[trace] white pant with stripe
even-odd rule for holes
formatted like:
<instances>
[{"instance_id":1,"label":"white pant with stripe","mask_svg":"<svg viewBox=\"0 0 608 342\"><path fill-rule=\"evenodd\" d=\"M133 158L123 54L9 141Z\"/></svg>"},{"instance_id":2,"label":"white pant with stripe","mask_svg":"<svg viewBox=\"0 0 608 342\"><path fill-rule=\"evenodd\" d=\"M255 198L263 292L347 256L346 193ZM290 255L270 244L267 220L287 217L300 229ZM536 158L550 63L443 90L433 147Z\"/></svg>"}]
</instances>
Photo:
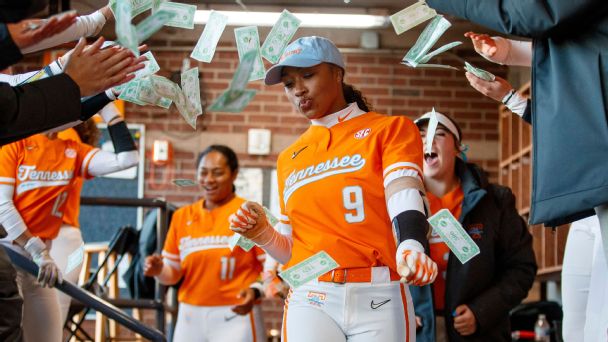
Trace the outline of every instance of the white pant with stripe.
<instances>
[{"instance_id":1,"label":"white pant with stripe","mask_svg":"<svg viewBox=\"0 0 608 342\"><path fill-rule=\"evenodd\" d=\"M179 303L179 310L173 341L178 342L223 342L227 341L236 342L264 342L267 340L260 305L255 305L250 313L246 315L237 315L231 310L232 306L199 306L183 303Z\"/></svg>"},{"instance_id":2,"label":"white pant with stripe","mask_svg":"<svg viewBox=\"0 0 608 342\"><path fill-rule=\"evenodd\" d=\"M340 342L344 341L355 342L381 341L386 342L415 342L415 316L408 287L397 281L391 281L389 277L388 268L383 267L387 272L373 272L372 282L339 284L327 282L312 281L291 291L285 303L282 337L284 342Z\"/></svg>"}]
</instances>

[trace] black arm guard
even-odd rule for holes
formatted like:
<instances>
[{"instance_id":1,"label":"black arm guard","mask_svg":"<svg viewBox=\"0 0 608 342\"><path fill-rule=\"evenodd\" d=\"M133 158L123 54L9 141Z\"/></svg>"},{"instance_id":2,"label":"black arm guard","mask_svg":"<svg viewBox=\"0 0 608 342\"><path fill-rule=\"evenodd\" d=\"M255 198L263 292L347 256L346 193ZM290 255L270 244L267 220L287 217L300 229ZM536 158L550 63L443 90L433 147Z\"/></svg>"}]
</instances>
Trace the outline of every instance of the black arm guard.
<instances>
[{"instance_id":1,"label":"black arm guard","mask_svg":"<svg viewBox=\"0 0 608 342\"><path fill-rule=\"evenodd\" d=\"M416 210L408 210L399 214L393 219L392 223L399 242L400 243L406 240L411 239L415 240L421 243L427 253L429 252L428 245L427 234L429 229L429 225L425 215Z\"/></svg>"},{"instance_id":2,"label":"black arm guard","mask_svg":"<svg viewBox=\"0 0 608 342\"><path fill-rule=\"evenodd\" d=\"M131 151L137 150L133 139L129 131L125 122L121 120L121 122L115 124L108 127L108 131L112 140L113 145L116 153Z\"/></svg>"}]
</instances>

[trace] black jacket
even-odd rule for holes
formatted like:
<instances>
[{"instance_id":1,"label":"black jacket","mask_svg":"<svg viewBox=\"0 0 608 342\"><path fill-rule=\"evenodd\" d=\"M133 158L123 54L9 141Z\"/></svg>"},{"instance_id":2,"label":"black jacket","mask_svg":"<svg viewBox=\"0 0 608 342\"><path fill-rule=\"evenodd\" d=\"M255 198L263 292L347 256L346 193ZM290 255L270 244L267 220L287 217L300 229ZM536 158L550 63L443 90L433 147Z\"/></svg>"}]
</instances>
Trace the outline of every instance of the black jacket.
<instances>
[{"instance_id":1,"label":"black jacket","mask_svg":"<svg viewBox=\"0 0 608 342\"><path fill-rule=\"evenodd\" d=\"M509 311L525 298L533 283L537 268L532 246L532 239L527 226L515 208L514 197L509 188L489 183L483 171L473 164L466 164L457 158L456 171L460 179L464 195L461 216L459 220L480 248L480 253L464 265L451 253L448 260L444 315L446 319L449 341L511 341L509 321ZM466 337L459 335L453 327L453 318L451 313L461 304L467 304L475 315L478 324L476 333ZM416 315L423 317L423 323L434 319L431 291L412 290ZM434 336L428 336L429 330L425 336L417 335L417 341L434 341Z\"/></svg>"},{"instance_id":2,"label":"black jacket","mask_svg":"<svg viewBox=\"0 0 608 342\"><path fill-rule=\"evenodd\" d=\"M532 203L530 218L531 223L545 223L548 227L570 222L593 214L593 207L608 203L608 81L608 0L545 0L523 1L488 0L427 0L428 5L440 12L455 15L500 32L526 37L533 38L532 83L532 101L531 120L533 128L534 149Z\"/></svg>"}]
</instances>

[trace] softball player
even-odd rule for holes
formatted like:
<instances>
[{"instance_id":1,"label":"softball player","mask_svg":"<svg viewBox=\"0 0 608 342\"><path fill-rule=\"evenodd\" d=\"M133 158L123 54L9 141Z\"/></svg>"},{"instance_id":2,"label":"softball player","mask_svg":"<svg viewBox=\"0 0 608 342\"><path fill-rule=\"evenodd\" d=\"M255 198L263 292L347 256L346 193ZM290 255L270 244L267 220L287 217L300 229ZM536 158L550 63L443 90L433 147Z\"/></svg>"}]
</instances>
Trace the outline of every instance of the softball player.
<instances>
[{"instance_id":1,"label":"softball player","mask_svg":"<svg viewBox=\"0 0 608 342\"><path fill-rule=\"evenodd\" d=\"M343 82L344 64L341 54L330 40L319 37L305 37L297 40L288 46L280 62L267 72L265 81L268 85L283 83L287 96L298 112L311 120L311 126L298 140L280 154L277 164L281 210L278 232L271 228L258 204L247 202L231 217L232 229L250 238L288 268L323 250L339 263L339 268L291 291L286 299L282 334L285 341L415 341L414 314L408 288L398 280L417 285L431 283L436 275L436 265L425 253L423 246L428 230L423 197L422 172L422 146L417 127L404 116L390 117L370 111L360 93Z\"/></svg>"},{"instance_id":2,"label":"softball player","mask_svg":"<svg viewBox=\"0 0 608 342\"><path fill-rule=\"evenodd\" d=\"M0 150L0 221L9 235L0 241L4 245L32 258L39 266L38 279L22 271L17 271L17 282L24 300L23 327L25 341L61 341L63 321L57 313L60 309L56 290L44 286L53 286L62 280L62 272L50 254L53 249L53 241L57 236L62 223L67 197L76 177L88 178L113 172L133 166L138 162L138 152L124 121L120 117L115 106L111 103L102 114L108 125L108 129L114 144L116 153L105 152L88 145L68 140L56 139L57 133L41 134L32 136L5 146Z\"/></svg>"},{"instance_id":3,"label":"softball player","mask_svg":"<svg viewBox=\"0 0 608 342\"><path fill-rule=\"evenodd\" d=\"M229 147L214 145L204 151L198 165L199 182L203 188L203 199L179 209L173 216L162 254L147 257L144 266L145 275L154 276L163 284L172 285L183 279L178 292L179 312L173 341L199 341L212 342L235 341L266 341L264 326L259 305L254 305L254 301L261 296L261 287L256 281L262 271L264 252L256 246L247 253L239 247L230 250L228 243L233 233L229 230L228 216L238 209L245 200L235 195L233 183L238 175L238 161L235 153Z\"/></svg>"}]
</instances>

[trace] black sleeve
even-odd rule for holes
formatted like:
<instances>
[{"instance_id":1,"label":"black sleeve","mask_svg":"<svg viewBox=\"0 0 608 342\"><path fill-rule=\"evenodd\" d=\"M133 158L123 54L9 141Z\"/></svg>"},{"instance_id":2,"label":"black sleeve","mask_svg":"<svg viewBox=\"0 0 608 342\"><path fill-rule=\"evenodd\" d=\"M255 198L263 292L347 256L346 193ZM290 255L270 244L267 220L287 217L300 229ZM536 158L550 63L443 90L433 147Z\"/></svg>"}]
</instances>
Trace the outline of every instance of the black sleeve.
<instances>
[{"instance_id":1,"label":"black sleeve","mask_svg":"<svg viewBox=\"0 0 608 342\"><path fill-rule=\"evenodd\" d=\"M531 124L532 116L531 107L532 107L530 98L527 101L526 107L525 109L522 117L524 121L525 121L529 124Z\"/></svg>"},{"instance_id":2,"label":"black sleeve","mask_svg":"<svg viewBox=\"0 0 608 342\"><path fill-rule=\"evenodd\" d=\"M427 0L428 5L439 12L453 15L503 33L535 38L543 38L555 34L570 34L587 23L602 20L608 12L608 0L579 0L575 1L559 0L534 0L530 1L496 0Z\"/></svg>"},{"instance_id":3,"label":"black sleeve","mask_svg":"<svg viewBox=\"0 0 608 342\"><path fill-rule=\"evenodd\" d=\"M103 92L89 98L82 102L82 114L80 120L85 121L100 111L104 106L113 101Z\"/></svg>"},{"instance_id":4,"label":"black sleeve","mask_svg":"<svg viewBox=\"0 0 608 342\"><path fill-rule=\"evenodd\" d=\"M123 120L113 125L108 125L108 132L110 136L116 153L118 153L137 150L135 143L131 134L128 129L127 125Z\"/></svg>"},{"instance_id":5,"label":"black sleeve","mask_svg":"<svg viewBox=\"0 0 608 342\"><path fill-rule=\"evenodd\" d=\"M399 243L409 239L415 240L421 243L428 255L429 252L427 234L429 226L426 216L422 213L416 210L407 210L397 215L392 221L393 227L397 236Z\"/></svg>"},{"instance_id":6,"label":"black sleeve","mask_svg":"<svg viewBox=\"0 0 608 342\"><path fill-rule=\"evenodd\" d=\"M42 132L81 119L81 110L80 91L78 86L67 74L61 74L12 88L8 83L0 83L0 146L22 139L30 135Z\"/></svg>"},{"instance_id":7,"label":"black sleeve","mask_svg":"<svg viewBox=\"0 0 608 342\"><path fill-rule=\"evenodd\" d=\"M19 48L15 44L12 39L10 35L7 27L5 23L0 23L0 70L8 67L11 65L16 63L23 57Z\"/></svg>"},{"instance_id":8,"label":"black sleeve","mask_svg":"<svg viewBox=\"0 0 608 342\"><path fill-rule=\"evenodd\" d=\"M472 300L468 305L473 312L477 320L480 334L486 329L492 329L505 312L508 312L526 297L534 281L537 269L535 257L532 246L532 237L525 222L518 213L515 204L515 198L509 188L492 185L488 194L493 195L500 210L500 223L496 245L496 258L497 278L494 284Z\"/></svg>"}]
</instances>

